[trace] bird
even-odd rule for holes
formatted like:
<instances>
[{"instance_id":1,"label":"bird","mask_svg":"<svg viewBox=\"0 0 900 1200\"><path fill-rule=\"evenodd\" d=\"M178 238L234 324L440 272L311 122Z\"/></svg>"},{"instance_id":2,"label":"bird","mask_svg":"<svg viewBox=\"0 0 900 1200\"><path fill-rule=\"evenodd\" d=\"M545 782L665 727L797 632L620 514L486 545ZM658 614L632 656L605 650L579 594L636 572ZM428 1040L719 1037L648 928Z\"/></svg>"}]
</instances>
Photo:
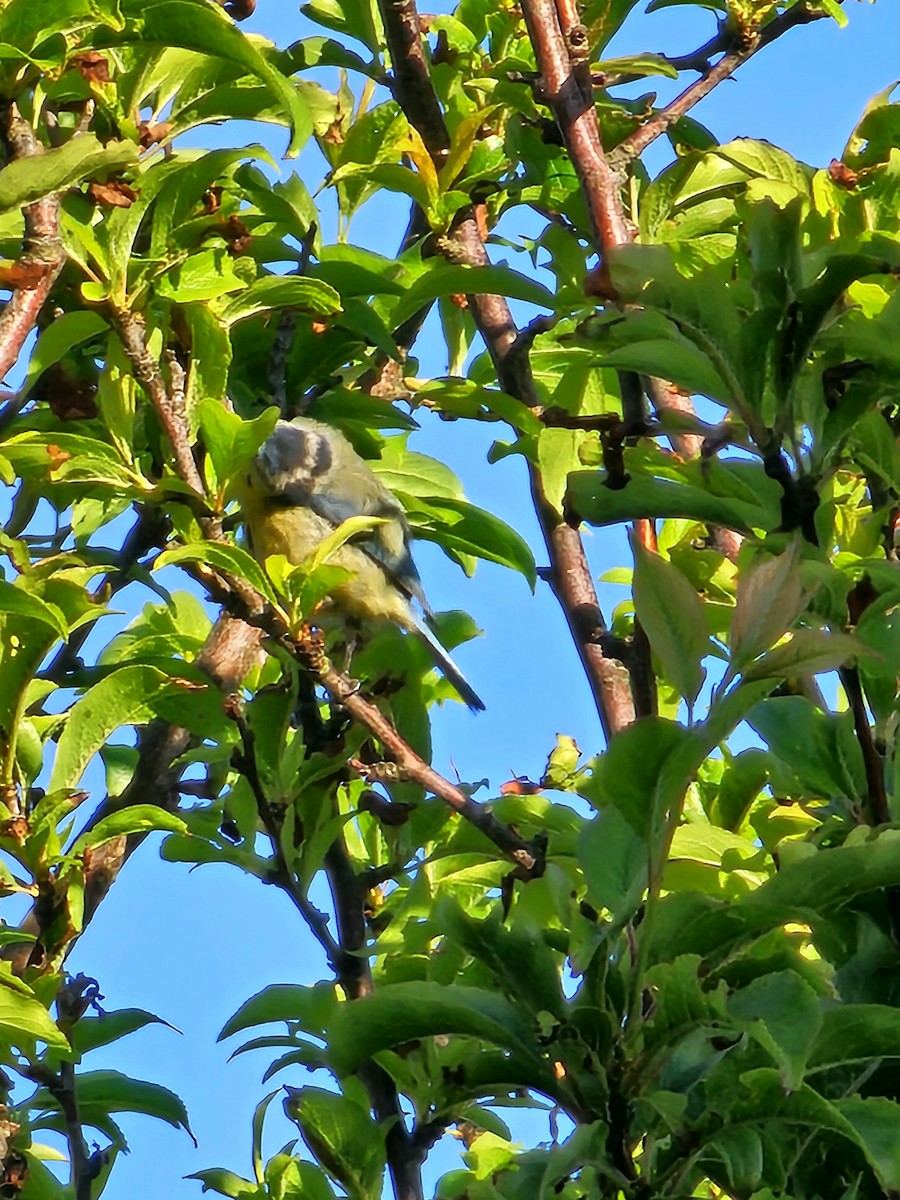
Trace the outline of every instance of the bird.
<instances>
[{"instance_id":1,"label":"bird","mask_svg":"<svg viewBox=\"0 0 900 1200\"><path fill-rule=\"evenodd\" d=\"M314 418L299 416L290 421L280 420L253 458L241 489L242 514L251 550L262 564L270 555L284 555L291 564L301 565L331 533L349 518L361 516L378 519L379 524L354 536L335 551L329 561L349 571L349 576L335 586L324 606L351 624L392 622L419 639L428 649L437 665L472 711L483 711L484 704L432 631L435 621L411 553L409 527L403 506L339 430ZM414 602L422 609L422 619L416 614Z\"/></svg>"}]
</instances>

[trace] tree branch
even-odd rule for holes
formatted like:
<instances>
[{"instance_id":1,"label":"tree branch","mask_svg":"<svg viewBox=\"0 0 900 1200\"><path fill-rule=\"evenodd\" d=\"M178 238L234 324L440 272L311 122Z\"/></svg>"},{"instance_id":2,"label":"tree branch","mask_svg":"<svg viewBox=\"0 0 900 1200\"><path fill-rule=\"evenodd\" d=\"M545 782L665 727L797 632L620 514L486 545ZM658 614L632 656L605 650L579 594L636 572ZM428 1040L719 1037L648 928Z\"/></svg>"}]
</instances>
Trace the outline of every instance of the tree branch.
<instances>
[{"instance_id":1,"label":"tree branch","mask_svg":"<svg viewBox=\"0 0 900 1200\"><path fill-rule=\"evenodd\" d=\"M65 255L59 235L59 199L55 195L37 201L23 209L25 228L23 252L16 265L18 276L26 281L14 289L0 316L0 379L4 378L16 362L26 339L35 325L42 308L65 262ZM7 102L0 105L0 136L6 151L7 161L37 156L45 152L31 126L20 115L14 104Z\"/></svg>"},{"instance_id":2,"label":"tree branch","mask_svg":"<svg viewBox=\"0 0 900 1200\"><path fill-rule=\"evenodd\" d=\"M366 952L367 934L364 912L365 886L354 870L341 840L336 840L326 854L325 865L334 906L338 935L336 940L331 933L327 916L313 905L288 864L282 847L281 824L270 804L260 776L256 759L254 734L244 716L240 699L233 695L228 707L228 714L238 727L243 753L236 765L247 780L256 800L259 814L278 866L277 883L293 902L324 951L330 967L349 1002L372 994L373 982ZM375 1117L386 1129L387 1158L396 1200L424 1200L420 1168L421 1160L406 1129L396 1087L392 1079L381 1067L370 1061L360 1069L359 1076L368 1092Z\"/></svg>"},{"instance_id":3,"label":"tree branch","mask_svg":"<svg viewBox=\"0 0 900 1200\"><path fill-rule=\"evenodd\" d=\"M349 1000L359 999L373 993L373 982L369 960L366 954L367 932L364 911L365 897L361 881L354 871L342 839L337 839L326 854L325 866L333 901L340 943L349 969L339 976L339 981ZM423 1200L424 1194L420 1168L424 1156L406 1128L395 1083L388 1073L371 1059L359 1068L358 1074L368 1093L376 1120L384 1124L388 1166L396 1200Z\"/></svg>"},{"instance_id":4,"label":"tree branch","mask_svg":"<svg viewBox=\"0 0 900 1200\"><path fill-rule=\"evenodd\" d=\"M313 661L313 669L330 696L349 712L356 721L365 726L390 754L401 778L415 782L444 801L466 821L481 832L500 850L528 873L540 873L543 865L539 848L523 840L509 827L498 821L487 808L471 798L460 788L439 774L412 749L375 705L363 697L356 682L343 675L325 660L317 667Z\"/></svg>"},{"instance_id":5,"label":"tree branch","mask_svg":"<svg viewBox=\"0 0 900 1200\"><path fill-rule=\"evenodd\" d=\"M581 537L546 498L538 470L529 464L530 491L551 564L548 575L576 645L607 739L635 720L627 672L620 662L606 658L600 641L607 631ZM426 65L420 39L412 36L419 24L413 0L379 0L394 69L394 93L408 120L435 151L450 143L428 71L398 69L406 53L414 55L418 63ZM532 376L528 354L514 352L519 333L505 297L481 294L467 297L474 319L493 361L502 387L532 409L540 406L541 401ZM450 261L480 266L489 264L489 259L472 210L464 208L458 216L448 236L436 239L437 248ZM441 134L433 127L435 108L440 116ZM439 152L434 158L438 169L442 164Z\"/></svg>"},{"instance_id":6,"label":"tree branch","mask_svg":"<svg viewBox=\"0 0 900 1200\"><path fill-rule=\"evenodd\" d=\"M171 394L162 376L158 364L147 349L144 321L138 313L123 310L116 313L116 323L125 350L131 362L135 377L147 393L172 449L176 473L201 499L205 493L205 488L190 448L186 413L173 387Z\"/></svg>"},{"instance_id":7,"label":"tree branch","mask_svg":"<svg viewBox=\"0 0 900 1200\"><path fill-rule=\"evenodd\" d=\"M633 241L621 201L621 180L612 168L603 148L589 71L587 33L582 25L570 23L571 17L564 14L561 20L554 0L524 0L522 7L541 74L540 86L545 100L553 112L581 184L593 228L596 247L600 252Z\"/></svg>"},{"instance_id":8,"label":"tree branch","mask_svg":"<svg viewBox=\"0 0 900 1200\"><path fill-rule=\"evenodd\" d=\"M553 114L578 176L590 218L595 248L602 258L611 248L632 243L633 232L625 216L621 198L622 178L611 169L603 146L590 72L588 36L568 0L523 0L523 11L541 74L540 89ZM636 622L627 674L633 718L655 713L655 690L649 643L640 625ZM644 398L639 376L626 372L619 372L624 421L633 426L644 419ZM634 522L641 541L646 544L656 539L651 521L641 520Z\"/></svg>"},{"instance_id":9,"label":"tree branch","mask_svg":"<svg viewBox=\"0 0 900 1200\"><path fill-rule=\"evenodd\" d=\"M99 805L87 827L93 828L104 818L127 807L140 804L152 804L174 812L180 803L179 781L183 768L172 766L190 747L193 736L185 729L156 719L138 733L138 761L132 779L121 796L107 796ZM197 662L225 692L232 692L243 679L260 652L261 634L259 630L224 614L212 629ZM139 833L111 839L93 849L84 873L84 908L82 932L108 893L126 861L147 836ZM43 934L38 906L33 906L19 926L20 931L33 934L37 943L13 943L0 950L0 960L9 961L15 973L21 973L29 963ZM77 940L73 938L65 950L67 956Z\"/></svg>"}]
</instances>

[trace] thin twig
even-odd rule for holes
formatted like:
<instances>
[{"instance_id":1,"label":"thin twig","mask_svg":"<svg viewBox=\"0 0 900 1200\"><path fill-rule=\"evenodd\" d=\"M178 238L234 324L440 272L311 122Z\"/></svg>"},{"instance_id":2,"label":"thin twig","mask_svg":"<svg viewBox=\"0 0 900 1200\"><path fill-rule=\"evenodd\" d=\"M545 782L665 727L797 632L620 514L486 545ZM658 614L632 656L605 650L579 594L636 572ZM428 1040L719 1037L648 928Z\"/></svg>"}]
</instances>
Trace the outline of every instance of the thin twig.
<instances>
[{"instance_id":1,"label":"thin twig","mask_svg":"<svg viewBox=\"0 0 900 1200\"><path fill-rule=\"evenodd\" d=\"M444 801L465 820L482 833L507 856L529 873L542 868L539 850L493 816L489 809L475 801L460 788L439 774L410 747L376 706L362 695L356 683L326 662L315 672L331 697L342 705L356 721L368 728L390 755L403 778L415 782Z\"/></svg>"},{"instance_id":2,"label":"thin twig","mask_svg":"<svg viewBox=\"0 0 900 1200\"><path fill-rule=\"evenodd\" d=\"M298 319L298 311L293 308L286 308L281 310L276 320L275 333L270 351L267 370L269 390L272 400L283 416L289 416L287 396L287 374L288 358L292 347ZM312 221L301 242L300 258L294 270L290 274L303 277L308 269L318 231L317 223Z\"/></svg>"},{"instance_id":3,"label":"thin twig","mask_svg":"<svg viewBox=\"0 0 900 1200\"><path fill-rule=\"evenodd\" d=\"M278 871L275 881L299 911L324 951L331 969L339 976L347 972L346 952L329 931L327 916L313 905L286 860L281 842L281 824L271 806L259 773L255 747L255 737L244 715L240 698L233 694L227 706L227 714L237 727L241 741L243 753L235 765L247 781L256 801L259 815L271 845ZM351 970L356 964L350 964Z\"/></svg>"},{"instance_id":4,"label":"thin twig","mask_svg":"<svg viewBox=\"0 0 900 1200\"><path fill-rule=\"evenodd\" d=\"M623 140L609 156L612 169L619 169L637 157L655 140L675 124L716 87L759 51L793 28L826 18L828 14L823 10L813 10L801 2L779 15L742 45L729 50L714 66L707 66L706 73L687 88L667 106L652 116ZM695 69L696 64L691 62L690 67Z\"/></svg>"},{"instance_id":5,"label":"thin twig","mask_svg":"<svg viewBox=\"0 0 900 1200\"><path fill-rule=\"evenodd\" d=\"M846 666L839 669L839 676L853 716L855 732L863 758L867 789L867 821L874 825L888 824L891 820L890 808L885 786L884 771L884 762L875 745L864 698L858 668Z\"/></svg>"}]
</instances>

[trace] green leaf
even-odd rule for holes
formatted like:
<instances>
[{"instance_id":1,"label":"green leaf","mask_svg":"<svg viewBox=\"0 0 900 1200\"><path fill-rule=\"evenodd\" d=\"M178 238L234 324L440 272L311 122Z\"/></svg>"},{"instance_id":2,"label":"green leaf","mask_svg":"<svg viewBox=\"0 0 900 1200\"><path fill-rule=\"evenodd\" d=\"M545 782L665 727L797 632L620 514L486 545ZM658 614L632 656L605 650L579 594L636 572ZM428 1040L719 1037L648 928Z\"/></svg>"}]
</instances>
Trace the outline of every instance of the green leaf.
<instances>
[{"instance_id":1,"label":"green leaf","mask_svg":"<svg viewBox=\"0 0 900 1200\"><path fill-rule=\"evenodd\" d=\"M118 1072L106 1070L80 1073L76 1077L76 1095L80 1120L86 1124L95 1124L97 1119L116 1112L138 1113L158 1119L187 1132L196 1145L184 1104L175 1093L157 1084L130 1078Z\"/></svg>"},{"instance_id":2,"label":"green leaf","mask_svg":"<svg viewBox=\"0 0 900 1200\"><path fill-rule=\"evenodd\" d=\"M14 436L3 443L4 453L20 473L35 472L44 480L52 469L57 477L70 463L75 466L88 461L100 471L105 472L112 478L117 474L130 480L130 476L122 468L120 455L115 447L96 438L54 430L52 443L45 432L29 430ZM56 448L51 453L50 445Z\"/></svg>"},{"instance_id":3,"label":"green leaf","mask_svg":"<svg viewBox=\"0 0 900 1200\"><path fill-rule=\"evenodd\" d=\"M712 1161L724 1165L730 1186L736 1190L751 1190L761 1181L765 1163L762 1137L757 1129L727 1126L704 1147L701 1162ZM762 1194L754 1192L755 1200L766 1200Z\"/></svg>"},{"instance_id":4,"label":"green leaf","mask_svg":"<svg viewBox=\"0 0 900 1200\"><path fill-rule=\"evenodd\" d=\"M854 1129L869 1161L884 1189L889 1193L896 1192L900 1187L900 1105L888 1098L879 1096L863 1097L857 1095L841 1098L835 1101L835 1107Z\"/></svg>"},{"instance_id":5,"label":"green leaf","mask_svg":"<svg viewBox=\"0 0 900 1200\"><path fill-rule=\"evenodd\" d=\"M171 677L152 666L135 664L120 668L93 685L71 709L58 746L48 791L76 788L92 757L115 730L124 725L147 723L156 713L156 703L164 693L177 690L178 685Z\"/></svg>"},{"instance_id":6,"label":"green leaf","mask_svg":"<svg viewBox=\"0 0 900 1200\"><path fill-rule=\"evenodd\" d=\"M832 1103L805 1085L791 1093L786 1092L776 1071L769 1068L759 1068L744 1073L741 1078L741 1092L728 1116L733 1123L751 1123L782 1122L786 1124L797 1124L835 1132L856 1141L851 1127L839 1114Z\"/></svg>"},{"instance_id":7,"label":"green leaf","mask_svg":"<svg viewBox=\"0 0 900 1200\"><path fill-rule=\"evenodd\" d=\"M392 320L395 327L438 298L455 294L494 294L555 310L555 297L546 287L504 265L476 266L442 264L425 271L408 289L404 297L393 310Z\"/></svg>"},{"instance_id":8,"label":"green leaf","mask_svg":"<svg viewBox=\"0 0 900 1200\"><path fill-rule=\"evenodd\" d=\"M130 141L111 141L104 145L91 132L75 136L61 145L34 157L14 159L5 165L0 176L0 211L16 209L88 179L102 177L112 171L118 171L134 163L138 155L138 147Z\"/></svg>"},{"instance_id":9,"label":"green leaf","mask_svg":"<svg viewBox=\"0 0 900 1200\"><path fill-rule=\"evenodd\" d=\"M261 1200L263 1194L258 1184L241 1178L229 1170L221 1168L210 1168L192 1174L186 1175L185 1179L195 1179L201 1182L203 1193L212 1191L230 1198L236 1200L242 1197L250 1197Z\"/></svg>"},{"instance_id":10,"label":"green leaf","mask_svg":"<svg viewBox=\"0 0 900 1200\"><path fill-rule=\"evenodd\" d=\"M211 5L192 3L185 0L125 0L123 7L129 17L124 34L115 39L95 39L95 43L136 41L167 47L176 46L231 62L262 81L284 108L290 122L291 134L287 157L295 157L312 135L312 123L309 111L297 89L234 24L224 12Z\"/></svg>"},{"instance_id":11,"label":"green leaf","mask_svg":"<svg viewBox=\"0 0 900 1200\"><path fill-rule=\"evenodd\" d=\"M794 1091L802 1084L806 1065L822 1024L822 1012L819 997L807 983L794 971L777 971L757 978L731 996L728 1003L729 1014L740 1023L779 1064L785 1090Z\"/></svg>"},{"instance_id":12,"label":"green leaf","mask_svg":"<svg viewBox=\"0 0 900 1200\"><path fill-rule=\"evenodd\" d=\"M53 34L61 32L72 33L85 29L92 29L101 24L118 30L124 26L118 0L69 0L61 7L56 0L10 0L3 8L0 18L0 41L29 49L50 38Z\"/></svg>"},{"instance_id":13,"label":"green leaf","mask_svg":"<svg viewBox=\"0 0 900 1200\"><path fill-rule=\"evenodd\" d=\"M276 407L266 409L260 416L251 421L244 421L235 413L228 411L220 401L213 399L201 400L199 411L199 420L204 442L213 466L219 487L246 468L253 457L273 431L280 415Z\"/></svg>"},{"instance_id":14,"label":"green leaf","mask_svg":"<svg viewBox=\"0 0 900 1200\"><path fill-rule=\"evenodd\" d=\"M265 1168L265 1180L267 1188L267 1195L273 1200L334 1200L334 1193L323 1172L316 1164L281 1153L270 1159Z\"/></svg>"},{"instance_id":15,"label":"green leaf","mask_svg":"<svg viewBox=\"0 0 900 1200\"><path fill-rule=\"evenodd\" d=\"M28 395L42 374L51 366L59 362L75 346L109 334L110 326L97 312L83 310L63 313L41 332L28 363L26 375L19 393L20 397Z\"/></svg>"},{"instance_id":16,"label":"green leaf","mask_svg":"<svg viewBox=\"0 0 900 1200\"><path fill-rule=\"evenodd\" d=\"M5 972L0 972L0 1042L4 1047L21 1046L27 1050L30 1039L37 1039L67 1058L71 1053L69 1043L41 1002L35 998L30 989L17 981L14 986L12 979Z\"/></svg>"},{"instance_id":17,"label":"green leaf","mask_svg":"<svg viewBox=\"0 0 900 1200\"><path fill-rule=\"evenodd\" d=\"M756 922L758 917L767 923L779 911L782 921L791 913L813 912L828 913L860 895L900 883L900 831L887 829L864 845L851 845L822 850L808 858L785 864L778 873L759 888L745 896L735 907Z\"/></svg>"},{"instance_id":18,"label":"green leaf","mask_svg":"<svg viewBox=\"0 0 900 1200\"><path fill-rule=\"evenodd\" d=\"M4 580L0 579L0 613L11 613L49 626L64 642L70 634L68 624L62 611L55 605L45 601L35 594Z\"/></svg>"},{"instance_id":19,"label":"green leaf","mask_svg":"<svg viewBox=\"0 0 900 1200\"><path fill-rule=\"evenodd\" d=\"M156 294L174 303L187 304L211 300L237 291L246 292L248 285L252 286L252 272L249 277L245 268L246 260L236 260L225 248L218 247L199 250L171 268L157 279L154 286Z\"/></svg>"},{"instance_id":20,"label":"green leaf","mask_svg":"<svg viewBox=\"0 0 900 1200\"><path fill-rule=\"evenodd\" d=\"M600 909L607 909L614 924L624 922L637 910L647 885L649 860L647 845L618 809L611 805L602 809L593 820L585 823L577 844L577 856L583 872L590 902Z\"/></svg>"},{"instance_id":21,"label":"green leaf","mask_svg":"<svg viewBox=\"0 0 900 1200\"><path fill-rule=\"evenodd\" d=\"M519 1009L494 992L463 986L444 987L432 982L413 981L383 985L371 997L338 1006L328 1026L327 1035L330 1059L336 1071L341 1075L351 1072L374 1054L415 1038L454 1033L482 1039L491 1044L532 1052L532 1023Z\"/></svg>"},{"instance_id":22,"label":"green leaf","mask_svg":"<svg viewBox=\"0 0 900 1200\"><path fill-rule=\"evenodd\" d=\"M803 197L807 197L812 173L811 169L798 162L790 154L769 142L745 138L738 138L726 144L716 146L715 155L734 164L752 176L787 184Z\"/></svg>"},{"instance_id":23,"label":"green leaf","mask_svg":"<svg viewBox=\"0 0 900 1200\"><path fill-rule=\"evenodd\" d=\"M264 1179L262 1153L262 1141L265 1116L271 1102L279 1092L268 1093L256 1106L251 1123L252 1136L251 1155L255 1177L258 1183L262 1186Z\"/></svg>"},{"instance_id":24,"label":"green leaf","mask_svg":"<svg viewBox=\"0 0 900 1200\"><path fill-rule=\"evenodd\" d=\"M649 519L683 518L721 525L746 533L759 529L766 531L775 529L781 521L777 507L766 505L769 496L761 495L756 503L742 499L724 497L691 485L661 479L633 476L624 487L614 489L607 486L605 473L596 471L575 471L569 477L565 501L568 511L593 525L603 526L642 518Z\"/></svg>"},{"instance_id":25,"label":"green leaf","mask_svg":"<svg viewBox=\"0 0 900 1200\"><path fill-rule=\"evenodd\" d=\"M284 984L269 986L244 1003L225 1025L216 1039L221 1041L243 1030L262 1024L277 1022L299 1022L307 1032L316 1033L321 1032L336 1001L333 986L324 982L313 986Z\"/></svg>"},{"instance_id":26,"label":"green leaf","mask_svg":"<svg viewBox=\"0 0 900 1200\"><path fill-rule=\"evenodd\" d=\"M142 1009L130 1008L83 1016L73 1025L70 1037L72 1048L76 1055L81 1056L93 1050L110 1044L151 1024L162 1024L171 1029L174 1028L161 1018Z\"/></svg>"},{"instance_id":27,"label":"green leaf","mask_svg":"<svg viewBox=\"0 0 900 1200\"><path fill-rule=\"evenodd\" d=\"M678 70L668 59L660 55L649 53L600 60L595 69L608 75L628 74L642 77L652 75L659 75L674 79L678 79Z\"/></svg>"},{"instance_id":28,"label":"green leaf","mask_svg":"<svg viewBox=\"0 0 900 1200\"><path fill-rule=\"evenodd\" d=\"M527 1005L535 1014L544 1011L564 1020L565 1004L561 987L558 961L537 931L520 928L506 928L499 919L499 911L494 918L478 919L468 916L458 902L446 895L439 898L433 910L432 919L436 928L489 969L506 994ZM528 979L522 977L522 962L529 962Z\"/></svg>"},{"instance_id":29,"label":"green leaf","mask_svg":"<svg viewBox=\"0 0 900 1200\"><path fill-rule=\"evenodd\" d=\"M807 1074L820 1070L828 1070L836 1066L861 1063L884 1058L900 1058L900 1009L876 1004L845 1004L825 1009L823 1013L821 1027L809 1056Z\"/></svg>"},{"instance_id":30,"label":"green leaf","mask_svg":"<svg viewBox=\"0 0 900 1200\"><path fill-rule=\"evenodd\" d=\"M363 515L348 517L318 544L303 566L312 572L323 566L349 541L362 533L367 533L380 526L387 524L391 518Z\"/></svg>"},{"instance_id":31,"label":"green leaf","mask_svg":"<svg viewBox=\"0 0 900 1200\"><path fill-rule=\"evenodd\" d=\"M606 367L629 370L668 380L689 393L706 395L726 405L731 405L733 389L703 350L699 348L671 321L658 312L636 311L625 316L594 318L584 323L579 332L579 342L599 351L598 362Z\"/></svg>"},{"instance_id":32,"label":"green leaf","mask_svg":"<svg viewBox=\"0 0 900 1200\"><path fill-rule=\"evenodd\" d=\"M314 316L329 317L342 312L341 300L337 291L323 281L295 276L284 277L270 276L258 280L242 291L240 295L225 303L220 309L221 319L228 325L235 324L259 313L279 308L294 308Z\"/></svg>"},{"instance_id":33,"label":"green leaf","mask_svg":"<svg viewBox=\"0 0 900 1200\"><path fill-rule=\"evenodd\" d=\"M470 555L508 567L523 574L533 590L536 583L537 573L533 555L525 540L510 526L496 516L463 500L447 498L416 498L400 492L396 493L406 509L414 536L435 542L454 555Z\"/></svg>"},{"instance_id":34,"label":"green leaf","mask_svg":"<svg viewBox=\"0 0 900 1200\"><path fill-rule=\"evenodd\" d=\"M165 551L155 559L154 568L159 569L167 565L189 562L205 563L226 574L244 579L272 604L277 602L269 580L260 566L248 552L238 547L221 543L199 542L173 548Z\"/></svg>"},{"instance_id":35,"label":"green leaf","mask_svg":"<svg viewBox=\"0 0 900 1200\"><path fill-rule=\"evenodd\" d=\"M865 651L866 647L854 636L826 630L799 629L789 635L787 640L745 667L742 673L746 681L764 678L794 678L804 675L812 675L834 670Z\"/></svg>"},{"instance_id":36,"label":"green leaf","mask_svg":"<svg viewBox=\"0 0 900 1200\"><path fill-rule=\"evenodd\" d=\"M710 649L704 605L696 591L683 574L672 562L645 548L633 532L630 539L634 558L633 590L636 615L648 637L653 652L659 659L665 675L691 707L695 703L706 674L701 662Z\"/></svg>"},{"instance_id":37,"label":"green leaf","mask_svg":"<svg viewBox=\"0 0 900 1200\"><path fill-rule=\"evenodd\" d=\"M379 35L375 20L375 6L364 0L344 0L340 3L335 0L312 0L312 2L302 5L300 10L304 16L316 23L361 41L373 54L377 52L379 44Z\"/></svg>"},{"instance_id":38,"label":"green leaf","mask_svg":"<svg viewBox=\"0 0 900 1200\"><path fill-rule=\"evenodd\" d=\"M437 459L407 449L405 436L387 438L380 459L369 464L385 486L394 493L420 498L463 499L462 485L451 469Z\"/></svg>"},{"instance_id":39,"label":"green leaf","mask_svg":"<svg viewBox=\"0 0 900 1200\"><path fill-rule=\"evenodd\" d=\"M313 1087L299 1089L288 1087L285 1108L287 1115L296 1122L307 1145L328 1173L353 1196L363 1200L377 1200L381 1194L386 1155L383 1135L367 1111L345 1096Z\"/></svg>"},{"instance_id":40,"label":"green leaf","mask_svg":"<svg viewBox=\"0 0 900 1200\"><path fill-rule=\"evenodd\" d=\"M25 1184L20 1193L21 1200L68 1200L65 1187L35 1152L36 1145L32 1143L32 1147L20 1150L28 1167ZM117 1152L112 1148L108 1156L114 1160Z\"/></svg>"},{"instance_id":41,"label":"green leaf","mask_svg":"<svg viewBox=\"0 0 900 1200\"><path fill-rule=\"evenodd\" d=\"M738 583L735 613L732 617L730 639L731 661L730 675L736 673L771 646L790 627L807 606L808 598L803 589L799 545L795 540L787 550L776 556L760 556L751 567L741 572Z\"/></svg>"},{"instance_id":42,"label":"green leaf","mask_svg":"<svg viewBox=\"0 0 900 1200\"><path fill-rule=\"evenodd\" d=\"M186 833L188 828L184 821L159 806L151 804L142 804L126 807L104 818L78 838L71 849L71 854L79 854L88 849L99 845L114 838L153 831L163 831L173 833Z\"/></svg>"},{"instance_id":43,"label":"green leaf","mask_svg":"<svg viewBox=\"0 0 900 1200\"><path fill-rule=\"evenodd\" d=\"M759 848L746 839L728 830L721 829L702 820L696 819L678 827L673 835L670 856L673 860L682 859L718 866L722 863L723 856L729 852L735 852L743 859L755 857L759 854Z\"/></svg>"},{"instance_id":44,"label":"green leaf","mask_svg":"<svg viewBox=\"0 0 900 1200\"><path fill-rule=\"evenodd\" d=\"M579 790L598 809L611 805L617 809L640 838L645 839L654 828L659 815L654 808L654 794L664 766L680 747L692 748L693 738L683 726L657 717L641 719L619 733L610 743L606 751L593 761L593 774Z\"/></svg>"},{"instance_id":45,"label":"green leaf","mask_svg":"<svg viewBox=\"0 0 900 1200\"><path fill-rule=\"evenodd\" d=\"M232 348L227 329L219 322L205 304L186 305L183 311L189 325L192 345L185 400L189 422L193 431L196 427L199 419L197 415L202 401L215 402L222 408L226 395L229 371L232 360Z\"/></svg>"},{"instance_id":46,"label":"green leaf","mask_svg":"<svg viewBox=\"0 0 900 1200\"><path fill-rule=\"evenodd\" d=\"M398 265L391 260L384 260L383 271L377 272L363 262L340 259L333 256L335 248L331 246L332 256L323 250L322 261L309 269L308 276L323 281L338 292L342 298L359 297L375 297L380 295L401 296L406 293L408 284L389 277L398 274ZM346 247L348 251L354 248Z\"/></svg>"},{"instance_id":47,"label":"green leaf","mask_svg":"<svg viewBox=\"0 0 900 1200\"><path fill-rule=\"evenodd\" d=\"M786 788L830 800L843 796L854 804L866 792L865 771L861 750L855 736L852 718L848 712L840 714L823 713L803 696L778 696L765 699L750 711L747 718L751 725L767 743L771 752L779 759L784 771Z\"/></svg>"},{"instance_id":48,"label":"green leaf","mask_svg":"<svg viewBox=\"0 0 900 1200\"><path fill-rule=\"evenodd\" d=\"M103 421L123 461L133 462L135 421L137 405L137 384L121 342L116 334L111 333L108 339L106 358L98 383L97 400Z\"/></svg>"},{"instance_id":49,"label":"green leaf","mask_svg":"<svg viewBox=\"0 0 900 1200\"><path fill-rule=\"evenodd\" d=\"M498 389L481 386L467 379L456 376L434 377L415 390L416 402L424 400L439 411L448 415L480 420L504 420L524 433L537 437L544 431L544 427L533 411L516 398Z\"/></svg>"},{"instance_id":50,"label":"green leaf","mask_svg":"<svg viewBox=\"0 0 900 1200\"><path fill-rule=\"evenodd\" d=\"M471 1143L469 1149L463 1153L462 1158L478 1180L489 1180L512 1163L516 1156L517 1146L510 1141L489 1131L484 1131Z\"/></svg>"}]
</instances>

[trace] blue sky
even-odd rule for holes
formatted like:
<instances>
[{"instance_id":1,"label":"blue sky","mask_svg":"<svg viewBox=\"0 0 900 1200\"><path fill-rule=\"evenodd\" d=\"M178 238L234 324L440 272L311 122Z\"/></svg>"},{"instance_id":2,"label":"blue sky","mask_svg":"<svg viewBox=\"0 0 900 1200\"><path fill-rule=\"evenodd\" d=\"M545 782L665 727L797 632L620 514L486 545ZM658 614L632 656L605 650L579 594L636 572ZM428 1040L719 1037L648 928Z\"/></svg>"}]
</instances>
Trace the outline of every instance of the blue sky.
<instances>
[{"instance_id":1,"label":"blue sky","mask_svg":"<svg viewBox=\"0 0 900 1200\"><path fill-rule=\"evenodd\" d=\"M156 1026L88 1059L86 1068L110 1067L172 1087L187 1103L200 1149L183 1134L143 1118L122 1118L133 1152L118 1164L105 1194L112 1200L162 1194L177 1200L199 1196L199 1184L181 1176L217 1164L249 1176L250 1118L257 1101L275 1085L260 1086L265 1056L244 1056L228 1065L229 1048L215 1045L214 1034L247 997L272 982L313 982L327 973L321 953L281 893L223 867L188 868L161 862L150 839L129 864L71 958L71 968L98 978L109 1009L136 1005L154 1011L182 1032ZM603 745L595 715L560 613L545 584L533 596L523 580L485 563L469 581L432 546L422 544L416 553L428 593L437 608L465 608L474 615L485 636L460 650L459 662L488 705L486 713L474 718L462 705L449 705L435 716L435 765L468 781L488 778L494 791L513 773L539 776L557 731L573 735L588 755ZM792 33L743 68L736 80L723 83L695 113L723 142L739 135L769 139L818 167L839 154L866 101L900 76L900 11L885 0L877 5L846 0L850 26L842 31L828 20ZM462 477L470 500L500 514L527 537L543 561L522 467L515 458L488 467L489 430L429 420L412 445L446 460ZM714 30L713 14L678 5L652 16L635 15L611 49L616 55L646 50L682 53L702 43ZM389 254L406 221L405 207L397 200L366 207L354 223L350 239ZM286 44L311 32L292 2L259 0L258 13L243 27ZM622 558L623 538L597 530L586 537L597 575ZM215 144L263 141L280 154L285 142L283 131L243 126L214 132ZM446 371L445 353L432 335L419 347L420 375L440 375ZM295 1134L275 1101L266 1138L269 1154ZM623 589L604 584L600 593L606 614L625 596ZM299 168L317 184L321 167L306 153ZM504 251L497 255L524 271L529 260ZM661 147L647 159L655 171L667 160ZM300 1086L309 1078L287 1074L277 1080ZM453 1144L448 1144L441 1169L453 1166Z\"/></svg>"}]
</instances>

